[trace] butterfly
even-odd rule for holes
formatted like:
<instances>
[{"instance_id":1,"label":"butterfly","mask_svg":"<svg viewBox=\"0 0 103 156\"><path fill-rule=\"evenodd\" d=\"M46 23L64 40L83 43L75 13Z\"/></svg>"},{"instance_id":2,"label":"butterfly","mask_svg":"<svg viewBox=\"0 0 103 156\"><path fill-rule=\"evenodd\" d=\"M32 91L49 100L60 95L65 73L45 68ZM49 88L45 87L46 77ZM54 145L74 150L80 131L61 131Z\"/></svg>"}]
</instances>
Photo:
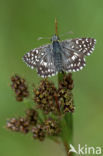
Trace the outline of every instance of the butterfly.
<instances>
[{"instance_id":1,"label":"butterfly","mask_svg":"<svg viewBox=\"0 0 103 156\"><path fill-rule=\"evenodd\" d=\"M69 39L61 41L59 39L58 35L54 35L51 40L52 42L52 44L48 44L43 46L41 46L30 51L24 55L23 59L26 64L33 69L36 68L39 75L44 78L46 77L50 77L55 75L59 72L74 72L84 69L82 68L86 65L85 56L86 56L90 55L93 51L96 43L96 40L92 38L81 38Z\"/></svg>"}]
</instances>

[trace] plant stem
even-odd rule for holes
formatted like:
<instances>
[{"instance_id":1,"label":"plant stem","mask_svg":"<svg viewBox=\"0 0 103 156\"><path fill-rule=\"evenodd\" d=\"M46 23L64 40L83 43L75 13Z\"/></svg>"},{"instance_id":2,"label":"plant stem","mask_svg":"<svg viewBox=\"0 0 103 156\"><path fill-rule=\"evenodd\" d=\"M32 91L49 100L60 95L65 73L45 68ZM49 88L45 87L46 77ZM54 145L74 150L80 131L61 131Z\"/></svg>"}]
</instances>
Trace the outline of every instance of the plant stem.
<instances>
[{"instance_id":1,"label":"plant stem","mask_svg":"<svg viewBox=\"0 0 103 156\"><path fill-rule=\"evenodd\" d=\"M72 113L68 112L65 116L62 122L62 127L63 131L62 138L65 149L67 156L73 156L74 154L73 153L69 153L69 145L72 144L73 146L73 118ZM61 73L59 73L58 76L58 86L60 83L63 79L66 74L63 72Z\"/></svg>"},{"instance_id":2,"label":"plant stem","mask_svg":"<svg viewBox=\"0 0 103 156\"><path fill-rule=\"evenodd\" d=\"M68 153L69 149L69 148L68 144L64 142L64 146L66 151L67 156L73 156L72 153Z\"/></svg>"},{"instance_id":3,"label":"plant stem","mask_svg":"<svg viewBox=\"0 0 103 156\"><path fill-rule=\"evenodd\" d=\"M67 149L66 151L67 153L67 156L71 156L75 155L72 153L68 153L69 149L69 145L72 144L73 146L73 118L72 113L69 113L65 115L65 119L67 128L66 131L67 131L66 135L68 136L66 136L67 138L65 143L64 141L64 144L65 148L68 149L68 150ZM65 131L64 132L65 134ZM67 134L67 133L68 133L69 134Z\"/></svg>"},{"instance_id":4,"label":"plant stem","mask_svg":"<svg viewBox=\"0 0 103 156\"><path fill-rule=\"evenodd\" d=\"M65 72L62 72L58 73L58 86L59 84L63 79L66 74Z\"/></svg>"}]
</instances>

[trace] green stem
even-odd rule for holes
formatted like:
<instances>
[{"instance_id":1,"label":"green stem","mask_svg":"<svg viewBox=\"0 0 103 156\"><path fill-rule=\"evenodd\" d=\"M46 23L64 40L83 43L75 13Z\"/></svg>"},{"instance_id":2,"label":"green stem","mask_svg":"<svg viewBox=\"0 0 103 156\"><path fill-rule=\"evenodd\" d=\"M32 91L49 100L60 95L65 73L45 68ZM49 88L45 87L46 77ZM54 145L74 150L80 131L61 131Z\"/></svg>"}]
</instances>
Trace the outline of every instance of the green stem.
<instances>
[{"instance_id":1,"label":"green stem","mask_svg":"<svg viewBox=\"0 0 103 156\"><path fill-rule=\"evenodd\" d=\"M72 113L68 112L70 113L68 113L65 115L65 119L68 131L69 139L68 141L70 141L67 143L72 144L73 144L73 117Z\"/></svg>"},{"instance_id":2,"label":"green stem","mask_svg":"<svg viewBox=\"0 0 103 156\"><path fill-rule=\"evenodd\" d=\"M62 72L58 73L58 86L59 84L63 79L66 74L65 72Z\"/></svg>"},{"instance_id":3,"label":"green stem","mask_svg":"<svg viewBox=\"0 0 103 156\"><path fill-rule=\"evenodd\" d=\"M67 128L66 130L68 134L67 133L66 140L64 143L64 146L67 145L68 149L69 152L69 145L72 144L73 146L73 117L72 113L67 113L65 116L65 120ZM72 156L75 154L71 153L67 153L68 156ZM65 134L65 131L64 132Z\"/></svg>"},{"instance_id":4,"label":"green stem","mask_svg":"<svg viewBox=\"0 0 103 156\"><path fill-rule=\"evenodd\" d=\"M72 144L73 146L73 118L72 113L68 112L65 116L62 121L62 127L63 133L62 134L62 138L66 153L67 153L67 156L73 156L73 153L68 153L69 149L69 145ZM63 73L59 73L58 76L58 86L60 83L63 79L66 74L62 72Z\"/></svg>"}]
</instances>

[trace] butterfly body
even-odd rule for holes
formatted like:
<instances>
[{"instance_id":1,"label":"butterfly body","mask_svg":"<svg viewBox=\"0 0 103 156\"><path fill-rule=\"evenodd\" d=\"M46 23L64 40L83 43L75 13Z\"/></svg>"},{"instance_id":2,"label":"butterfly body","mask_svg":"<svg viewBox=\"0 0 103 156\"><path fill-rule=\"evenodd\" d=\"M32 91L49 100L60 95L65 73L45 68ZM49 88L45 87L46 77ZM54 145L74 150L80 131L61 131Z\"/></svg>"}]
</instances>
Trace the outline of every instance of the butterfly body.
<instances>
[{"instance_id":1,"label":"butterfly body","mask_svg":"<svg viewBox=\"0 0 103 156\"><path fill-rule=\"evenodd\" d=\"M57 73L62 71L67 72L74 72L84 69L82 68L86 65L85 61L85 57L89 55L93 52L96 41L95 39L91 38L78 38L61 41L59 41L59 37L56 35L54 35L51 40L52 42L52 44L48 44L43 46L41 46L30 51L24 55L23 59L26 64L33 69L35 68L37 69L37 73L42 77L48 77L56 75Z\"/></svg>"},{"instance_id":2,"label":"butterfly body","mask_svg":"<svg viewBox=\"0 0 103 156\"><path fill-rule=\"evenodd\" d=\"M53 43L53 55L54 61L54 65L56 69L56 71L61 72L62 70L62 51L61 47L59 43L59 41L53 41L52 45Z\"/></svg>"}]
</instances>

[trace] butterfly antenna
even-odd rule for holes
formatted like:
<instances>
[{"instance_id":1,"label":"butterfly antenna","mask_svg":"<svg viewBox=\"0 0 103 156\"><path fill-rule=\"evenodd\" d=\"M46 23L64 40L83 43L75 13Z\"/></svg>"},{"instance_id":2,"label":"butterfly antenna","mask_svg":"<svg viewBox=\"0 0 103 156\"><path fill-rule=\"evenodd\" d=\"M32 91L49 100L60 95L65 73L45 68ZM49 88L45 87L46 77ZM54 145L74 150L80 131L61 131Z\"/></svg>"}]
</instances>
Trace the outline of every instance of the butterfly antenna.
<instances>
[{"instance_id":1,"label":"butterfly antenna","mask_svg":"<svg viewBox=\"0 0 103 156\"><path fill-rule=\"evenodd\" d=\"M58 28L57 23L58 25L56 17L55 19L55 33L58 37Z\"/></svg>"},{"instance_id":2,"label":"butterfly antenna","mask_svg":"<svg viewBox=\"0 0 103 156\"><path fill-rule=\"evenodd\" d=\"M69 32L66 32L62 34L60 34L60 36L64 36L69 34L73 34L75 33L71 31L67 31Z\"/></svg>"},{"instance_id":3,"label":"butterfly antenna","mask_svg":"<svg viewBox=\"0 0 103 156\"><path fill-rule=\"evenodd\" d=\"M37 40L48 39L50 39L50 37L38 37Z\"/></svg>"}]
</instances>

